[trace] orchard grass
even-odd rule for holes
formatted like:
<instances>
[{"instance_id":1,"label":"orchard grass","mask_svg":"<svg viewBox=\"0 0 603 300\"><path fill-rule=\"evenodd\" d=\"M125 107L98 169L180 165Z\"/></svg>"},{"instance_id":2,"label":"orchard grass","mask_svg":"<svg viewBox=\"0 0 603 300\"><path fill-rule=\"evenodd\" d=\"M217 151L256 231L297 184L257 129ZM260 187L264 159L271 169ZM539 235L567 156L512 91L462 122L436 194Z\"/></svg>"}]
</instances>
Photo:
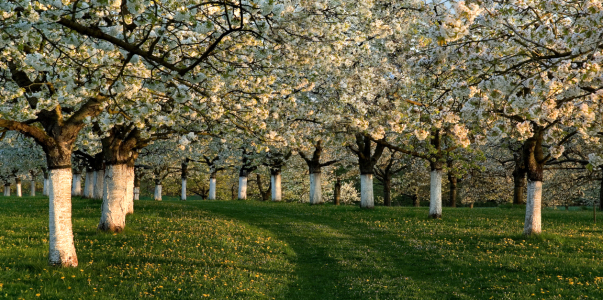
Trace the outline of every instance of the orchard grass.
<instances>
[{"instance_id":1,"label":"orchard grass","mask_svg":"<svg viewBox=\"0 0 603 300\"><path fill-rule=\"evenodd\" d=\"M377 207L372 210L362 210L358 207L248 201L135 201L135 215L128 216L126 231L121 234L107 234L96 231L100 215L100 200L73 199L73 222L79 267L66 269L47 266L48 228L48 199L41 197L3 198L0 202L0 298L17 299L131 299L140 298L179 299L491 299L603 299L603 266L600 262L603 251L602 226L592 224L592 211L543 210L543 234L537 237L522 236L524 212L522 208L444 208L442 221L427 219L428 208L400 207Z\"/></svg>"}]
</instances>

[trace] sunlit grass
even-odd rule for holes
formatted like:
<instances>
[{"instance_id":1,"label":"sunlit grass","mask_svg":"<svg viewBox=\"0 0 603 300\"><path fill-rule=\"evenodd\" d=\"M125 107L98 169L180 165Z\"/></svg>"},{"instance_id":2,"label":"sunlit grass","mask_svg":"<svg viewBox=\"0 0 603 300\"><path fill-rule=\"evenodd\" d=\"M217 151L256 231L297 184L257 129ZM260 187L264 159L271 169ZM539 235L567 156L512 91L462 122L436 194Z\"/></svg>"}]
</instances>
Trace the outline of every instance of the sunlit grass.
<instances>
[{"instance_id":1,"label":"sunlit grass","mask_svg":"<svg viewBox=\"0 0 603 300\"><path fill-rule=\"evenodd\" d=\"M599 263L603 248L602 229L592 223L592 212L543 210L543 235L527 239L521 235L524 213L522 209L479 208L445 209L443 221L427 219L427 208L395 207L364 210L351 206L314 206L290 203L267 203L252 201L136 201L136 214L129 216L127 230L119 235L99 233L96 228L100 213L100 200L74 199L73 219L79 268L61 269L47 266L48 211L46 198L0 198L0 298L51 299L129 299L149 297L165 299L476 299L603 298L603 267Z\"/></svg>"}]
</instances>

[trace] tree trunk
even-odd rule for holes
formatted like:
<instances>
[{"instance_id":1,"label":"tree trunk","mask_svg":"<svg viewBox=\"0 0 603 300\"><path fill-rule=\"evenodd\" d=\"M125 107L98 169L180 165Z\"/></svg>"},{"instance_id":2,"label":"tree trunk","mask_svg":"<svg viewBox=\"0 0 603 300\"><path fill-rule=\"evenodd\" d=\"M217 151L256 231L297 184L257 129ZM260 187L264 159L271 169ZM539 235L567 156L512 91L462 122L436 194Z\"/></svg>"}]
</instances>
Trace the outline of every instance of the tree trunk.
<instances>
[{"instance_id":1,"label":"tree trunk","mask_svg":"<svg viewBox=\"0 0 603 300\"><path fill-rule=\"evenodd\" d=\"M271 172L271 191L272 201L282 201L281 180L281 175L280 171L275 171Z\"/></svg>"},{"instance_id":2,"label":"tree trunk","mask_svg":"<svg viewBox=\"0 0 603 300\"><path fill-rule=\"evenodd\" d=\"M317 204L321 204L323 203L322 199L321 180L321 173L311 173L310 176L310 204L314 205Z\"/></svg>"},{"instance_id":3,"label":"tree trunk","mask_svg":"<svg viewBox=\"0 0 603 300\"><path fill-rule=\"evenodd\" d=\"M337 178L336 180L334 194L334 205L340 205L341 195L341 182L340 178Z\"/></svg>"},{"instance_id":4,"label":"tree trunk","mask_svg":"<svg viewBox=\"0 0 603 300\"><path fill-rule=\"evenodd\" d=\"M373 183L373 174L362 174L360 175L361 183L361 208L367 208L369 209L374 208L374 204Z\"/></svg>"},{"instance_id":5,"label":"tree trunk","mask_svg":"<svg viewBox=\"0 0 603 300\"><path fill-rule=\"evenodd\" d=\"M235 200L236 199L235 196L235 187L234 184L231 188L231 200Z\"/></svg>"},{"instance_id":6,"label":"tree trunk","mask_svg":"<svg viewBox=\"0 0 603 300\"><path fill-rule=\"evenodd\" d=\"M187 178L181 178L181 199L182 201L186 201L187 199Z\"/></svg>"},{"instance_id":7,"label":"tree trunk","mask_svg":"<svg viewBox=\"0 0 603 300\"><path fill-rule=\"evenodd\" d=\"M256 183L257 181L258 189L259 190L262 200L263 201L270 201L271 187L270 185L266 190L263 189L261 177L259 173L255 175L257 176L257 178Z\"/></svg>"},{"instance_id":8,"label":"tree trunk","mask_svg":"<svg viewBox=\"0 0 603 300\"><path fill-rule=\"evenodd\" d=\"M22 197L21 179L19 178L18 178L14 181L16 181L16 193L17 197Z\"/></svg>"},{"instance_id":9,"label":"tree trunk","mask_svg":"<svg viewBox=\"0 0 603 300\"><path fill-rule=\"evenodd\" d=\"M136 174L135 172L133 186L134 184L133 193L133 200L140 200L140 179L137 173Z\"/></svg>"},{"instance_id":10,"label":"tree trunk","mask_svg":"<svg viewBox=\"0 0 603 300\"><path fill-rule=\"evenodd\" d=\"M526 213L524 229L524 235L537 234L541 234L541 207L542 185L542 181L528 181L528 196L526 208Z\"/></svg>"},{"instance_id":11,"label":"tree trunk","mask_svg":"<svg viewBox=\"0 0 603 300\"><path fill-rule=\"evenodd\" d=\"M104 185L104 175L105 171L103 170L97 170L96 172L94 188L94 193L93 198L96 199L103 199Z\"/></svg>"},{"instance_id":12,"label":"tree trunk","mask_svg":"<svg viewBox=\"0 0 603 300\"><path fill-rule=\"evenodd\" d=\"M94 185L95 177L96 173L90 170L86 170L84 190L84 197L88 198L92 198L93 196Z\"/></svg>"},{"instance_id":13,"label":"tree trunk","mask_svg":"<svg viewBox=\"0 0 603 300\"><path fill-rule=\"evenodd\" d=\"M216 200L216 176L213 172L210 176L209 193L209 200Z\"/></svg>"},{"instance_id":14,"label":"tree trunk","mask_svg":"<svg viewBox=\"0 0 603 300\"><path fill-rule=\"evenodd\" d=\"M73 196L81 196L82 192L81 184L81 180L82 178L81 173L73 173L72 195Z\"/></svg>"},{"instance_id":15,"label":"tree trunk","mask_svg":"<svg viewBox=\"0 0 603 300\"><path fill-rule=\"evenodd\" d=\"M30 196L32 197L36 196L35 187L35 181L33 178L30 182Z\"/></svg>"},{"instance_id":16,"label":"tree trunk","mask_svg":"<svg viewBox=\"0 0 603 300\"><path fill-rule=\"evenodd\" d=\"M417 194L415 193L412 198L413 202L413 206L416 207L420 207L420 202Z\"/></svg>"},{"instance_id":17,"label":"tree trunk","mask_svg":"<svg viewBox=\"0 0 603 300\"><path fill-rule=\"evenodd\" d=\"M541 234L541 208L542 186L545 160L542 148L543 134L543 130L539 130L534 132L534 136L526 140L523 145L525 164L527 171L528 183L528 187L526 207L526 214L524 228L524 235Z\"/></svg>"},{"instance_id":18,"label":"tree trunk","mask_svg":"<svg viewBox=\"0 0 603 300\"><path fill-rule=\"evenodd\" d=\"M45 168L43 168L43 194L44 196L48 196L48 186L49 182L48 179L49 175L47 169Z\"/></svg>"},{"instance_id":19,"label":"tree trunk","mask_svg":"<svg viewBox=\"0 0 603 300\"><path fill-rule=\"evenodd\" d=\"M449 197L450 207L456 207L457 195L457 186L458 180L456 176L452 175L449 174L448 177L450 189L449 190Z\"/></svg>"},{"instance_id":20,"label":"tree trunk","mask_svg":"<svg viewBox=\"0 0 603 300\"><path fill-rule=\"evenodd\" d=\"M187 199L187 187L188 167L188 159L187 159L182 163L181 168L181 201L186 201Z\"/></svg>"},{"instance_id":21,"label":"tree trunk","mask_svg":"<svg viewBox=\"0 0 603 300\"><path fill-rule=\"evenodd\" d=\"M391 179L389 178L384 178L383 182L384 202L384 206L391 206Z\"/></svg>"},{"instance_id":22,"label":"tree trunk","mask_svg":"<svg viewBox=\"0 0 603 300\"><path fill-rule=\"evenodd\" d=\"M78 263L74 242L71 218L71 190L72 174L70 166L69 168L50 169L49 188L49 231L50 235L49 242L49 263L52 265L59 265L65 267L76 267Z\"/></svg>"},{"instance_id":23,"label":"tree trunk","mask_svg":"<svg viewBox=\"0 0 603 300\"><path fill-rule=\"evenodd\" d=\"M10 184L5 184L4 187L4 196L10 196Z\"/></svg>"},{"instance_id":24,"label":"tree trunk","mask_svg":"<svg viewBox=\"0 0 603 300\"><path fill-rule=\"evenodd\" d=\"M602 177L601 178L600 190L599 195L600 193L600 200L599 198L600 204L600 211L603 211L603 167L601 167L602 171L601 173Z\"/></svg>"},{"instance_id":25,"label":"tree trunk","mask_svg":"<svg viewBox=\"0 0 603 300\"><path fill-rule=\"evenodd\" d=\"M126 165L127 175L126 197L126 213L127 215L135 213L134 212L134 189L135 173L134 166L129 164Z\"/></svg>"},{"instance_id":26,"label":"tree trunk","mask_svg":"<svg viewBox=\"0 0 603 300\"><path fill-rule=\"evenodd\" d=\"M430 176L431 180L430 187L430 204L429 217L434 218L442 218L442 194L441 190L442 182L442 169L432 169Z\"/></svg>"},{"instance_id":27,"label":"tree trunk","mask_svg":"<svg viewBox=\"0 0 603 300\"><path fill-rule=\"evenodd\" d=\"M126 223L126 215L128 211L129 203L129 195L131 191L129 187L132 175L129 167L125 164L119 164L117 165L107 165L104 174L104 189L101 216L100 222L98 226L99 230L111 232L120 232L124 230Z\"/></svg>"},{"instance_id":28,"label":"tree trunk","mask_svg":"<svg viewBox=\"0 0 603 300\"><path fill-rule=\"evenodd\" d=\"M157 181L156 182L154 194L154 200L157 201L162 201L162 187L161 182Z\"/></svg>"},{"instance_id":29,"label":"tree trunk","mask_svg":"<svg viewBox=\"0 0 603 300\"><path fill-rule=\"evenodd\" d=\"M238 198L239 200L243 200L247 199L247 176L241 176L240 175L239 180Z\"/></svg>"},{"instance_id":30,"label":"tree trunk","mask_svg":"<svg viewBox=\"0 0 603 300\"><path fill-rule=\"evenodd\" d=\"M513 204L518 205L525 204L525 198L526 180L525 173L523 173L519 174L515 172L513 173L514 185Z\"/></svg>"}]
</instances>

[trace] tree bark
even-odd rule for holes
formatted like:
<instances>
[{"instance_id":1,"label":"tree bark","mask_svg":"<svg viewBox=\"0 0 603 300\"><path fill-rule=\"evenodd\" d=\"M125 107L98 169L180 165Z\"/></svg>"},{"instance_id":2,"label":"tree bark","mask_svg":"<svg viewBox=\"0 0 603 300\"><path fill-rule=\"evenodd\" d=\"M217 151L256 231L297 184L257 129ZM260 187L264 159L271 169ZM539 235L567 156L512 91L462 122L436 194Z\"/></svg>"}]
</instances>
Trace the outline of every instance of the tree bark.
<instances>
[{"instance_id":1,"label":"tree bark","mask_svg":"<svg viewBox=\"0 0 603 300\"><path fill-rule=\"evenodd\" d=\"M271 186L270 186L272 194L272 201L282 201L281 179L281 174L280 170L271 170Z\"/></svg>"},{"instance_id":2,"label":"tree bark","mask_svg":"<svg viewBox=\"0 0 603 300\"><path fill-rule=\"evenodd\" d=\"M448 173L449 187L450 185L449 192L449 199L450 207L456 207L457 197L457 186L458 180L456 176L449 174Z\"/></svg>"},{"instance_id":3,"label":"tree bark","mask_svg":"<svg viewBox=\"0 0 603 300\"><path fill-rule=\"evenodd\" d=\"M134 183L133 181L134 189L134 195L133 200L140 200L140 183L141 185L140 179L140 175L136 172L134 170Z\"/></svg>"},{"instance_id":4,"label":"tree bark","mask_svg":"<svg viewBox=\"0 0 603 300\"><path fill-rule=\"evenodd\" d=\"M361 207L363 208L367 208L369 209L374 208L374 204L373 181L373 174L362 174L360 175L361 179Z\"/></svg>"},{"instance_id":5,"label":"tree bark","mask_svg":"<svg viewBox=\"0 0 603 300\"><path fill-rule=\"evenodd\" d=\"M157 201L162 201L162 186L160 181L158 180L157 179L155 183L154 200Z\"/></svg>"},{"instance_id":6,"label":"tree bark","mask_svg":"<svg viewBox=\"0 0 603 300\"><path fill-rule=\"evenodd\" d=\"M389 178L384 178L383 182L384 200L384 206L391 206L391 179Z\"/></svg>"},{"instance_id":7,"label":"tree bark","mask_svg":"<svg viewBox=\"0 0 603 300\"><path fill-rule=\"evenodd\" d=\"M208 199L211 200L216 200L216 176L215 172L212 172L210 176L209 193Z\"/></svg>"},{"instance_id":8,"label":"tree bark","mask_svg":"<svg viewBox=\"0 0 603 300\"><path fill-rule=\"evenodd\" d=\"M187 179L185 178L181 178L181 201L186 201L187 199Z\"/></svg>"},{"instance_id":9,"label":"tree bark","mask_svg":"<svg viewBox=\"0 0 603 300\"><path fill-rule=\"evenodd\" d=\"M239 200L243 200L247 199L247 176L241 176L240 175L239 180L238 198Z\"/></svg>"},{"instance_id":10,"label":"tree bark","mask_svg":"<svg viewBox=\"0 0 603 300\"><path fill-rule=\"evenodd\" d=\"M72 192L72 196L81 196L81 190L82 192L81 185L81 177L82 179L81 173L78 173L74 172L73 175Z\"/></svg>"},{"instance_id":11,"label":"tree bark","mask_svg":"<svg viewBox=\"0 0 603 300\"><path fill-rule=\"evenodd\" d=\"M430 185L430 204L429 217L434 218L442 218L442 194L441 190L442 182L442 169L432 168L430 175L431 184Z\"/></svg>"},{"instance_id":12,"label":"tree bark","mask_svg":"<svg viewBox=\"0 0 603 300\"><path fill-rule=\"evenodd\" d=\"M420 207L420 202L417 194L415 193L412 198L413 202L413 206L416 207Z\"/></svg>"},{"instance_id":13,"label":"tree bark","mask_svg":"<svg viewBox=\"0 0 603 300\"><path fill-rule=\"evenodd\" d=\"M104 185L104 175L105 171L104 169L102 170L97 170L96 173L93 196L94 199L103 199Z\"/></svg>"},{"instance_id":14,"label":"tree bark","mask_svg":"<svg viewBox=\"0 0 603 300\"><path fill-rule=\"evenodd\" d=\"M36 195L35 179L32 179L30 182L30 195L31 197L35 197Z\"/></svg>"},{"instance_id":15,"label":"tree bark","mask_svg":"<svg viewBox=\"0 0 603 300\"><path fill-rule=\"evenodd\" d=\"M334 192L334 205L340 205L341 195L341 180L342 179L338 178L336 180Z\"/></svg>"},{"instance_id":16,"label":"tree bark","mask_svg":"<svg viewBox=\"0 0 603 300\"><path fill-rule=\"evenodd\" d=\"M64 168L50 169L49 188L49 232L50 236L49 241L49 263L52 265L57 265L65 267L76 267L78 263L74 242L71 218L71 187L72 177L71 168Z\"/></svg>"},{"instance_id":17,"label":"tree bark","mask_svg":"<svg viewBox=\"0 0 603 300\"><path fill-rule=\"evenodd\" d=\"M4 187L4 196L6 196L10 197L10 184L5 184Z\"/></svg>"},{"instance_id":18,"label":"tree bark","mask_svg":"<svg viewBox=\"0 0 603 300\"><path fill-rule=\"evenodd\" d=\"M536 130L534 136L528 139L524 143L524 153L525 165L527 170L528 184L528 189L526 207L526 214L524 228L524 235L541 234L541 208L542 186L545 160L542 148L543 134L543 130Z\"/></svg>"},{"instance_id":19,"label":"tree bark","mask_svg":"<svg viewBox=\"0 0 603 300\"><path fill-rule=\"evenodd\" d=\"M97 174L91 170L87 170L86 173L85 177L84 192L84 197L87 198L92 198L94 189L95 175Z\"/></svg>"},{"instance_id":20,"label":"tree bark","mask_svg":"<svg viewBox=\"0 0 603 300\"><path fill-rule=\"evenodd\" d=\"M130 201L128 201L129 195L132 190L129 187L132 175L129 167L125 164L120 164L118 165L107 165L104 177L104 184L105 188L102 205L101 218L98 227L99 230L111 232L121 232L125 229L126 223L126 217L128 210Z\"/></svg>"},{"instance_id":21,"label":"tree bark","mask_svg":"<svg viewBox=\"0 0 603 300\"><path fill-rule=\"evenodd\" d=\"M323 203L322 197L321 178L321 173L311 173L310 176L310 204L314 205Z\"/></svg>"},{"instance_id":22,"label":"tree bark","mask_svg":"<svg viewBox=\"0 0 603 300\"><path fill-rule=\"evenodd\" d=\"M135 191L134 193L135 177L135 169L133 165L127 164L126 164L128 175L127 179L128 179L127 183L126 200L126 213L127 215L135 213L134 212L134 197Z\"/></svg>"},{"instance_id":23,"label":"tree bark","mask_svg":"<svg viewBox=\"0 0 603 300\"><path fill-rule=\"evenodd\" d=\"M265 191L263 188L262 182L260 174L256 174L257 177L256 182L257 180L258 189L260 193L263 202L264 201L270 201L271 187L270 185Z\"/></svg>"},{"instance_id":24,"label":"tree bark","mask_svg":"<svg viewBox=\"0 0 603 300\"><path fill-rule=\"evenodd\" d=\"M187 199L187 187L188 167L188 158L186 161L182 163L181 184L181 201L186 201Z\"/></svg>"},{"instance_id":25,"label":"tree bark","mask_svg":"<svg viewBox=\"0 0 603 300\"><path fill-rule=\"evenodd\" d=\"M541 207L542 185L542 181L528 181L528 199L526 207L526 213L524 229L524 235L537 234L541 234Z\"/></svg>"},{"instance_id":26,"label":"tree bark","mask_svg":"<svg viewBox=\"0 0 603 300\"><path fill-rule=\"evenodd\" d=\"M521 174L518 174L516 177L514 173L514 185L513 204L516 205L521 205L526 203L525 200L525 191L527 183L525 176L525 173Z\"/></svg>"},{"instance_id":27,"label":"tree bark","mask_svg":"<svg viewBox=\"0 0 603 300\"><path fill-rule=\"evenodd\" d=\"M320 159L322 154L322 141L320 140L315 143L315 149L311 157L307 157L302 151L298 152L307 165L309 170L310 184L309 200L311 205L319 204L323 203L322 195L321 180L321 172L322 168L333 164L337 162L337 160L333 160L325 163L320 163Z\"/></svg>"},{"instance_id":28,"label":"tree bark","mask_svg":"<svg viewBox=\"0 0 603 300\"><path fill-rule=\"evenodd\" d=\"M361 208L367 208L369 209L374 208L373 180L374 168L379 159L383 153L385 146L381 144L377 144L373 153L371 147L372 143L369 137L360 134L356 134L356 145L357 149L350 147L349 149L357 155L361 178Z\"/></svg>"},{"instance_id":29,"label":"tree bark","mask_svg":"<svg viewBox=\"0 0 603 300\"><path fill-rule=\"evenodd\" d=\"M44 196L48 196L49 195L48 191L49 183L49 178L48 180L49 175L47 169L44 168L43 171L43 194Z\"/></svg>"},{"instance_id":30,"label":"tree bark","mask_svg":"<svg viewBox=\"0 0 603 300\"><path fill-rule=\"evenodd\" d=\"M15 180L16 184L16 193L17 197L22 197L22 191L21 180L20 178L16 178Z\"/></svg>"},{"instance_id":31,"label":"tree bark","mask_svg":"<svg viewBox=\"0 0 603 300\"><path fill-rule=\"evenodd\" d=\"M600 203L600 211L603 211L603 165L601 168L601 176L600 190L599 195L600 195L599 199Z\"/></svg>"}]
</instances>

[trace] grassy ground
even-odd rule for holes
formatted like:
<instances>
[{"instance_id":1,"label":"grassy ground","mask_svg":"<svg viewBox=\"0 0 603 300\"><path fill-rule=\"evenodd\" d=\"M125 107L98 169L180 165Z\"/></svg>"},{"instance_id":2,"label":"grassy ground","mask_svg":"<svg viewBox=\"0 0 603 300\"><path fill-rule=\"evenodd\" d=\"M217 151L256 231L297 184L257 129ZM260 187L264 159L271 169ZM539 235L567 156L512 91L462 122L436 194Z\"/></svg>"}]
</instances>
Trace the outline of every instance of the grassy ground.
<instances>
[{"instance_id":1,"label":"grassy ground","mask_svg":"<svg viewBox=\"0 0 603 300\"><path fill-rule=\"evenodd\" d=\"M603 299L603 266L600 262L603 245L602 228L592 225L592 211L543 210L543 234L535 239L521 236L524 212L520 209L480 208L444 209L444 220L427 220L427 208L396 207L365 210L349 206L313 206L290 203L265 203L253 201L136 201L136 214L128 217L128 229L119 235L96 232L96 227L100 214L100 201L74 198L73 221L80 267L69 269L47 267L48 211L46 198L0 198L0 298L17 299L130 299L146 297L165 299L502 299Z\"/></svg>"}]
</instances>

